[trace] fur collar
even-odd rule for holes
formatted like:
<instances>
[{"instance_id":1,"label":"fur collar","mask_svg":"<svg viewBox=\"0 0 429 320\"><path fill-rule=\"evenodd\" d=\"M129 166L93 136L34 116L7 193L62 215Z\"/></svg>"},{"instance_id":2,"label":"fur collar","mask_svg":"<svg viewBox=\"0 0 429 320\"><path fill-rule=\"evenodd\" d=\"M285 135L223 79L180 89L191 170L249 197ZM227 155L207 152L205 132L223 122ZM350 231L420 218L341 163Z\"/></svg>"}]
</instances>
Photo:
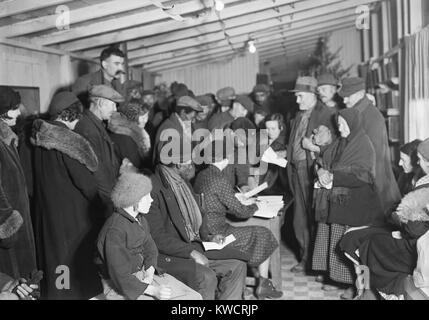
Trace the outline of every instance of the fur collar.
<instances>
[{"instance_id":1,"label":"fur collar","mask_svg":"<svg viewBox=\"0 0 429 320\"><path fill-rule=\"evenodd\" d=\"M4 121L0 120L0 138L5 144L10 145L11 145L12 141L17 147L18 141L18 137L12 130Z\"/></svg>"},{"instance_id":2,"label":"fur collar","mask_svg":"<svg viewBox=\"0 0 429 320\"><path fill-rule=\"evenodd\" d=\"M70 157L76 160L87 167L91 172L95 172L98 167L98 159L89 142L80 135L67 128L49 123L39 119L34 121L33 126L33 131L31 141L33 145L45 148L49 150L53 149L65 154Z\"/></svg>"},{"instance_id":3,"label":"fur collar","mask_svg":"<svg viewBox=\"0 0 429 320\"><path fill-rule=\"evenodd\" d=\"M410 192L404 196L395 213L401 222L405 223L408 221L429 221L429 215L427 206L429 203L429 187L423 187L416 190Z\"/></svg>"},{"instance_id":4,"label":"fur collar","mask_svg":"<svg viewBox=\"0 0 429 320\"><path fill-rule=\"evenodd\" d=\"M23 223L23 219L19 212L14 210L13 210L10 216L4 221L0 225L0 240L2 239L6 239L10 237L17 232L20 227L21 227Z\"/></svg>"},{"instance_id":5,"label":"fur collar","mask_svg":"<svg viewBox=\"0 0 429 320\"><path fill-rule=\"evenodd\" d=\"M143 157L146 155L150 148L150 140L149 136L143 128L143 130L135 123L129 120L121 114L117 112L113 114L108 124L108 129L113 133L125 135L131 137L138 147L140 156Z\"/></svg>"}]
</instances>

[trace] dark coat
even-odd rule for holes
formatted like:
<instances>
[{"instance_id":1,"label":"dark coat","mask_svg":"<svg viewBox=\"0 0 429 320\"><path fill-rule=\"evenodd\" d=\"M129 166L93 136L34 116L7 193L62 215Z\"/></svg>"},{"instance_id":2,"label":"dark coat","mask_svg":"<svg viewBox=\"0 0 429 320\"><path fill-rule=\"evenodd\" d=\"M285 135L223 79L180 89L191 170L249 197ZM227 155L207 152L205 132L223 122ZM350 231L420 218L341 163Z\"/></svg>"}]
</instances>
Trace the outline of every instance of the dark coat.
<instances>
[{"instance_id":1,"label":"dark coat","mask_svg":"<svg viewBox=\"0 0 429 320\"><path fill-rule=\"evenodd\" d=\"M94 175L96 179L99 193L102 200L106 207L105 212L107 216L111 214L113 210L113 205L110 199L110 195L119 173L120 164L116 153L114 144L110 138L101 120L96 117L91 111L85 110L82 118L75 127L75 132L81 135L89 142L97 157L98 161L98 168Z\"/></svg>"},{"instance_id":2,"label":"dark coat","mask_svg":"<svg viewBox=\"0 0 429 320\"><path fill-rule=\"evenodd\" d=\"M11 237L4 240L0 240L0 272L4 273L15 279L22 277L27 278L32 271L36 269L36 257L32 221L30 216L28 194L23 170L21 165L16 147L17 138L6 124L0 120L0 181L4 194L4 199L9 207L19 212L23 220L23 224L17 232Z\"/></svg>"},{"instance_id":3,"label":"dark coat","mask_svg":"<svg viewBox=\"0 0 429 320\"><path fill-rule=\"evenodd\" d=\"M120 162L126 157L136 168L141 169L147 167L151 164L150 151L150 138L148 134L144 136L141 128L138 127L137 123L130 121L119 113L116 113L109 122L108 127L108 132L111 139L114 143L117 154Z\"/></svg>"},{"instance_id":4,"label":"dark coat","mask_svg":"<svg viewBox=\"0 0 429 320\"><path fill-rule=\"evenodd\" d=\"M124 85L120 83L119 79L115 79L110 83L104 76L102 69L100 69L97 71L92 73L86 74L78 78L72 86L72 92L80 99L84 106L89 107L88 92L91 86L98 85L106 85L111 87L124 96L125 90Z\"/></svg>"},{"instance_id":5,"label":"dark coat","mask_svg":"<svg viewBox=\"0 0 429 320\"><path fill-rule=\"evenodd\" d=\"M383 212L385 212L395 206L400 200L400 192L393 173L390 156L390 151L385 121L384 117L381 113L372 103L367 97L365 97L353 107L358 110L361 116L363 128L371 141L374 147L376 154L375 181L382 203Z\"/></svg>"},{"instance_id":6,"label":"dark coat","mask_svg":"<svg viewBox=\"0 0 429 320\"><path fill-rule=\"evenodd\" d=\"M211 131L215 129L223 129L233 122L235 120L234 119L228 110L224 112L216 113L211 116L208 122L208 129Z\"/></svg>"},{"instance_id":7,"label":"dark coat","mask_svg":"<svg viewBox=\"0 0 429 320\"><path fill-rule=\"evenodd\" d=\"M158 265L168 273L178 278L186 284L195 288L195 261L190 257L190 253L195 250L205 254L210 259L239 259L246 260L246 257L236 250L226 249L204 252L201 242L196 241L192 242L188 238L180 211L179 205L171 188L158 167L152 177L153 190L151 194L154 200L152 204L149 212L145 217L148 222L152 236L158 248L159 252ZM207 226L207 222L204 210L201 210L203 221L200 231L200 238L205 241L209 234ZM188 184L191 190L193 188Z\"/></svg>"},{"instance_id":8,"label":"dark coat","mask_svg":"<svg viewBox=\"0 0 429 320\"><path fill-rule=\"evenodd\" d=\"M42 290L43 296L49 299L89 299L102 291L96 269L92 258L95 251L95 242L104 220L102 216L97 216L97 186L93 173L97 168L98 163L97 158L88 141L78 134L73 132L60 122L47 122L37 119L34 124L34 134L32 141L35 146L34 154L35 198L35 234L39 264L44 273L44 286ZM70 269L70 290L58 290L55 285L58 274L54 272L59 265L67 265Z\"/></svg>"},{"instance_id":9,"label":"dark coat","mask_svg":"<svg viewBox=\"0 0 429 320\"><path fill-rule=\"evenodd\" d=\"M333 223L355 227L368 225L375 226L380 226L384 225L384 216L382 213L380 200L376 190L370 185L358 179L355 175L342 172L333 171L333 187L340 187L349 188L350 192L350 198L345 206L343 205L331 202L328 219L327 223Z\"/></svg>"},{"instance_id":10,"label":"dark coat","mask_svg":"<svg viewBox=\"0 0 429 320\"><path fill-rule=\"evenodd\" d=\"M189 138L184 135L183 127L179 121L177 113L172 113L169 118L162 123L157 131L153 148L153 162L156 166L160 161L161 150L167 145L172 146L178 148L179 153L184 153L179 151L183 149L183 145L187 148L192 148L192 142ZM175 132L173 138L168 133L174 131ZM175 155L175 159L179 156Z\"/></svg>"},{"instance_id":11,"label":"dark coat","mask_svg":"<svg viewBox=\"0 0 429 320\"><path fill-rule=\"evenodd\" d=\"M329 108L323 104L319 100L311 113L309 120L308 125L305 136L309 137L313 134L313 130L317 128L321 125L325 125L334 133L334 126L333 128L332 118L335 112L335 108ZM300 114L297 114L291 124L291 131L288 144L287 151L287 156L288 164L287 169L289 184L292 192L294 191L292 187L293 185L291 180L292 172L291 164L290 162L292 158L293 152L294 141L301 118ZM307 166L309 177L314 177L313 170L314 159L312 157L310 152L306 150L306 156Z\"/></svg>"},{"instance_id":12,"label":"dark coat","mask_svg":"<svg viewBox=\"0 0 429 320\"><path fill-rule=\"evenodd\" d=\"M97 243L98 255L102 276L106 279L111 279L117 291L128 298L134 300L144 293L148 285L142 282L133 274L142 270L147 270L152 265L156 270L158 250L150 234L148 225L144 217L139 216L139 222L122 209L115 209L115 212L108 218L99 235Z\"/></svg>"}]
</instances>

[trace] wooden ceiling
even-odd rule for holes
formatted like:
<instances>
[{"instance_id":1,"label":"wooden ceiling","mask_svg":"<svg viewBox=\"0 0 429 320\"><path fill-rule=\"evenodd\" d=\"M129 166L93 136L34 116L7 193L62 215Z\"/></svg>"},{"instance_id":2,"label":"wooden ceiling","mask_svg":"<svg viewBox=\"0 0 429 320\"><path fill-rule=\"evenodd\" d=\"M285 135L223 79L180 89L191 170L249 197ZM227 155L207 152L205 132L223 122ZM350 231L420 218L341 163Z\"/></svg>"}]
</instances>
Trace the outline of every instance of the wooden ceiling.
<instances>
[{"instance_id":1,"label":"wooden ceiling","mask_svg":"<svg viewBox=\"0 0 429 320\"><path fill-rule=\"evenodd\" d=\"M68 52L75 56L96 59L104 47L117 43L126 43L130 66L142 66L149 71L159 71L228 58L246 50L247 40L254 39L261 61L281 55L292 58L311 52L314 48L319 37L332 31L354 26L357 17L356 8L364 4L374 4L381 0L223 0L225 7L220 13L214 9L214 0L188 0L166 1L144 0L30 0L0 0L0 39L7 41L17 41L43 48ZM70 10L62 16L67 19L60 18L60 11L65 9ZM64 28L64 23L69 19L69 27Z\"/></svg>"}]
</instances>

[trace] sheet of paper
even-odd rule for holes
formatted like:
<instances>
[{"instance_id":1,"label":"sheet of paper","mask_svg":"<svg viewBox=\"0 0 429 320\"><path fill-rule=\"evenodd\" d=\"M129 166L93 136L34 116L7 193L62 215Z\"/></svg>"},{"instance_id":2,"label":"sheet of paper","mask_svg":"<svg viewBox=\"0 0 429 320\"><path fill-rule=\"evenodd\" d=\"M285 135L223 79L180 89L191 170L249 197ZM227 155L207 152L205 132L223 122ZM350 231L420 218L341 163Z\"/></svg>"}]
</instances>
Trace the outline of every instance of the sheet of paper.
<instances>
[{"instance_id":1,"label":"sheet of paper","mask_svg":"<svg viewBox=\"0 0 429 320\"><path fill-rule=\"evenodd\" d=\"M235 241L237 239L234 237L235 236L231 234L227 236L224 241L223 244L219 244L215 242L203 242L203 244L205 251L212 250L220 250L229 244Z\"/></svg>"},{"instance_id":2,"label":"sheet of paper","mask_svg":"<svg viewBox=\"0 0 429 320\"><path fill-rule=\"evenodd\" d=\"M278 156L276 152L270 147L264 153L262 157L262 161L269 163L271 163L279 166L285 168L287 164L287 160Z\"/></svg>"},{"instance_id":3,"label":"sheet of paper","mask_svg":"<svg viewBox=\"0 0 429 320\"><path fill-rule=\"evenodd\" d=\"M248 198L250 198L264 190L268 187L268 185L265 181L264 183L260 185L252 190L244 194Z\"/></svg>"},{"instance_id":4,"label":"sheet of paper","mask_svg":"<svg viewBox=\"0 0 429 320\"><path fill-rule=\"evenodd\" d=\"M268 196L259 196L255 199L257 199L257 201L274 202L283 202L283 196L281 195L270 195Z\"/></svg>"},{"instance_id":5,"label":"sheet of paper","mask_svg":"<svg viewBox=\"0 0 429 320\"><path fill-rule=\"evenodd\" d=\"M279 202L258 202L258 209L253 216L255 217L268 218L268 219L273 218L277 216L279 211L283 208L283 201Z\"/></svg>"}]
</instances>

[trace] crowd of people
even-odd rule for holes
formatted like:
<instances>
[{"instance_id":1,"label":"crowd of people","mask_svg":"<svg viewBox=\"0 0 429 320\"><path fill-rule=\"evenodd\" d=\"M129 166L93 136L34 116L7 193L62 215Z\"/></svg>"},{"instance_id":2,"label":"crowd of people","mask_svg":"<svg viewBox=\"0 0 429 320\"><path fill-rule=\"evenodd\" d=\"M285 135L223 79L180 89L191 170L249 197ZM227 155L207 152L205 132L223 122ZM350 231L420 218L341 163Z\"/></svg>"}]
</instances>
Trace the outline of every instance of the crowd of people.
<instances>
[{"instance_id":1,"label":"crowd of people","mask_svg":"<svg viewBox=\"0 0 429 320\"><path fill-rule=\"evenodd\" d=\"M318 77L298 77L293 91L300 110L294 114L291 106L278 107L268 85L257 84L251 93L237 94L232 87L220 88L216 93L197 96L184 84L176 82L147 91L139 81L118 81L124 70L124 54L113 46L100 53L100 71L79 77L70 89L53 95L47 114L21 116L24 107L18 93L8 86L0 86L0 299L88 299L101 296L105 299L141 299L242 300L246 289L246 276L250 273L257 279L254 293L258 299L282 298L283 292L274 286L269 277L270 257L279 244L270 229L259 226L236 227L231 221L249 219L262 207L257 200L243 196L246 192L264 183L268 186L261 194L293 197L293 230L299 246L299 263L290 270L297 273L316 272L324 290L344 288L343 298L404 295L404 280L414 272L419 272L421 281L428 281L424 266L419 265L417 251L419 240L429 228L429 216L426 199L429 188L429 140L411 142L401 147L401 165L404 170L397 178L393 172L384 118L365 90L365 81L360 78L346 78L339 82L332 74L323 74ZM356 292L357 265L368 265L371 276L371 289ZM236 240L219 250L205 250L203 242L222 244L232 234ZM286 167L262 159L268 149L286 163ZM37 270L43 271L43 278L35 276Z\"/></svg>"}]
</instances>

